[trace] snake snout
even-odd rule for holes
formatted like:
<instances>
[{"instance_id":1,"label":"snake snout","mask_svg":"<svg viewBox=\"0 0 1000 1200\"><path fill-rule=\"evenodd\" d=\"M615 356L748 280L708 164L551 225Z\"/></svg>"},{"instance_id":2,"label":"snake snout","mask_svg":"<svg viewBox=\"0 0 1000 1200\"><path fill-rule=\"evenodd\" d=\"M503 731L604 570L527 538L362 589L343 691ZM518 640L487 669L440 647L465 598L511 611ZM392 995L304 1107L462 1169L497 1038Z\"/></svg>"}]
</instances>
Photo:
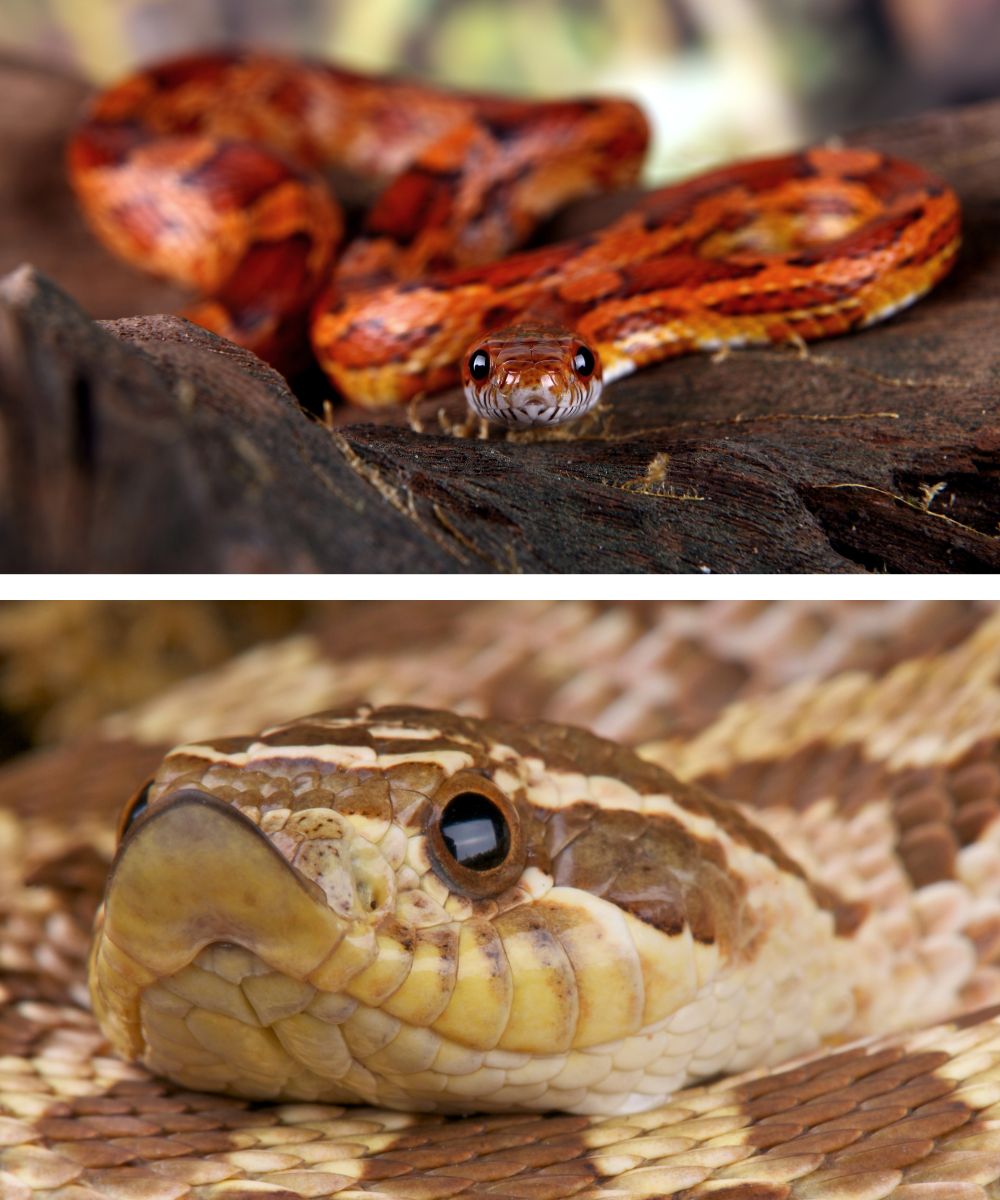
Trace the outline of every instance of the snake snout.
<instances>
[{"instance_id":1,"label":"snake snout","mask_svg":"<svg viewBox=\"0 0 1000 1200\"><path fill-rule=\"evenodd\" d=\"M353 926L349 913L331 906L322 883L295 869L266 835L233 806L193 788L160 799L138 818L127 833L114 864L106 895L103 937L159 978L184 968L206 946L214 942L236 944L252 951L274 968L301 980L312 972L338 947ZM319 877L333 890L329 870Z\"/></svg>"}]
</instances>

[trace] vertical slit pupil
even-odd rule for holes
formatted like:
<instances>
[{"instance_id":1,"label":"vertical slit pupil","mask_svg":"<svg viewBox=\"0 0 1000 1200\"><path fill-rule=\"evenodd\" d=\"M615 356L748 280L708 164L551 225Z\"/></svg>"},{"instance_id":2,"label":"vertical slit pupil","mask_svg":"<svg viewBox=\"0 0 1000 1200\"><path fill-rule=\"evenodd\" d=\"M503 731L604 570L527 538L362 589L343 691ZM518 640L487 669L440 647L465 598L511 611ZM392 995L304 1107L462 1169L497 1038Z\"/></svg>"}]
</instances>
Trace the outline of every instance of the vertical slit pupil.
<instances>
[{"instance_id":1,"label":"vertical slit pupil","mask_svg":"<svg viewBox=\"0 0 1000 1200\"><path fill-rule=\"evenodd\" d=\"M506 860L510 847L510 831L504 815L494 803L478 793L469 792L457 795L447 804L442 814L440 828L445 845L456 862L463 867L477 871L486 871L501 865Z\"/></svg>"}]
</instances>

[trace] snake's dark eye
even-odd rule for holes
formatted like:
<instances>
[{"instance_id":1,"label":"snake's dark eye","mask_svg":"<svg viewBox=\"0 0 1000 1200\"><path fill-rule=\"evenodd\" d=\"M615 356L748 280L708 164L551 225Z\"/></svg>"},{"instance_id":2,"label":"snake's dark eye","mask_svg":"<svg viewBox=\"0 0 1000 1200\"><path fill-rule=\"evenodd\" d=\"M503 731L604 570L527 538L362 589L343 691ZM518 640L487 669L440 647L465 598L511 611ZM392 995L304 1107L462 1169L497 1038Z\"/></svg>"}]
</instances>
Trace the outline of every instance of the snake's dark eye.
<instances>
[{"instance_id":1,"label":"snake's dark eye","mask_svg":"<svg viewBox=\"0 0 1000 1200\"><path fill-rule=\"evenodd\" d=\"M480 381L486 378L490 371L490 360L488 354L481 349L474 352L470 357L468 366L470 374L474 380Z\"/></svg>"},{"instance_id":2,"label":"snake's dark eye","mask_svg":"<svg viewBox=\"0 0 1000 1200\"><path fill-rule=\"evenodd\" d=\"M510 831L503 813L490 799L473 792L462 792L449 801L441 816L440 827L445 846L458 864L471 870L482 871L493 869L504 862L510 847Z\"/></svg>"},{"instance_id":3,"label":"snake's dark eye","mask_svg":"<svg viewBox=\"0 0 1000 1200\"><path fill-rule=\"evenodd\" d=\"M148 808L149 793L154 782L151 778L144 786L139 789L126 805L120 817L117 832L119 844L125 834L140 814Z\"/></svg>"},{"instance_id":4,"label":"snake's dark eye","mask_svg":"<svg viewBox=\"0 0 1000 1200\"><path fill-rule=\"evenodd\" d=\"M585 378L589 377L593 372L595 368L595 359L593 354L587 346L581 344L578 347L573 359L573 365L579 375Z\"/></svg>"},{"instance_id":5,"label":"snake's dark eye","mask_svg":"<svg viewBox=\"0 0 1000 1200\"><path fill-rule=\"evenodd\" d=\"M502 892L516 881L524 867L526 855L525 841L517 808L508 796L490 779L471 771L462 771L445 781L432 798L433 811L427 830L429 847L437 872L454 891L474 897L484 897Z\"/></svg>"}]
</instances>

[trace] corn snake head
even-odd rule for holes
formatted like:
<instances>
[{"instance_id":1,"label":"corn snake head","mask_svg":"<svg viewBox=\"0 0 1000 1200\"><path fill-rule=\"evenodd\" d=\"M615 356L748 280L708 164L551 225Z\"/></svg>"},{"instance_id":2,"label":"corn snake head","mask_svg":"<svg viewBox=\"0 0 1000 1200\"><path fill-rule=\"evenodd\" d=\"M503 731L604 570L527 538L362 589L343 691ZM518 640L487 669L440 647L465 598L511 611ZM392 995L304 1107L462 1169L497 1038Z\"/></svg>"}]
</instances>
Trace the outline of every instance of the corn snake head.
<instances>
[{"instance_id":1,"label":"corn snake head","mask_svg":"<svg viewBox=\"0 0 1000 1200\"><path fill-rule=\"evenodd\" d=\"M572 198L634 182L646 146L646 124L633 104L609 99L538 103L451 94L403 81L375 81L327 67L247 54L206 56L155 67L101 95L68 149L70 175L90 225L111 249L139 265L196 287L205 295L187 315L290 371L303 360L307 325L315 357L346 399L376 409L455 385L479 342L499 329L539 320L561 325L600 359L606 383L655 362L694 350L814 339L861 328L891 315L920 297L949 271L959 248L958 200L945 184L918 166L868 150L818 147L785 157L736 165L648 194L629 212L596 234L515 254L541 220ZM320 172L343 168L384 185L358 236L334 264L344 222Z\"/></svg>"},{"instance_id":2,"label":"corn snake head","mask_svg":"<svg viewBox=\"0 0 1000 1200\"><path fill-rule=\"evenodd\" d=\"M509 328L493 331L471 349L462 362L462 383L468 406L480 417L511 428L559 424L586 414L597 405L603 390L602 366L599 357L571 331L557 325L526 322Z\"/></svg>"}]
</instances>

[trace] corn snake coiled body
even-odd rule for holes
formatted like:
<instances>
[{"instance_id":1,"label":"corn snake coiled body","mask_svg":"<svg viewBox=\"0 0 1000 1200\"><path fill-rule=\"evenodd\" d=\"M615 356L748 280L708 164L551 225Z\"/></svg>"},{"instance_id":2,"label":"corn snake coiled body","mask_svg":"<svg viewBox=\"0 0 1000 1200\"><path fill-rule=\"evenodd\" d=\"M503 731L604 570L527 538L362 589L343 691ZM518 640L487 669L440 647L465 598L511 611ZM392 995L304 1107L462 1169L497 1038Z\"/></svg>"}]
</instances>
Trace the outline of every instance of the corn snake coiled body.
<instances>
[{"instance_id":1,"label":"corn snake coiled body","mask_svg":"<svg viewBox=\"0 0 1000 1200\"><path fill-rule=\"evenodd\" d=\"M417 278L431 270L494 261L522 243L541 220L572 198L634 183L647 143L646 121L632 103L610 99L541 103L454 94L416 83L371 79L335 68L256 54L214 54L182 59L146 71L101 94L68 148L69 174L91 227L115 252L145 268L193 286L207 296L188 315L288 369L304 349L310 307L330 273L343 230L341 210L320 172L331 169L349 174L352 185L382 188L356 239L336 267L340 287Z\"/></svg>"},{"instance_id":2,"label":"corn snake coiled body","mask_svg":"<svg viewBox=\"0 0 1000 1200\"><path fill-rule=\"evenodd\" d=\"M152 69L101 96L70 147L70 173L90 223L110 247L141 265L198 286L208 297L188 312L197 321L250 347L286 369L301 357L306 322L317 361L348 400L371 408L400 403L459 382L459 366L478 341L498 328L541 319L568 328L599 356L608 382L650 363L693 350L818 338L845 332L885 318L926 293L952 266L959 244L959 204L948 186L915 165L862 149L816 148L777 159L738 164L653 193L609 227L585 238L502 257L523 243L538 221L571 198L631 183L641 163L647 133L639 111L625 101L603 100L538 104L450 95L416 85L368 80L342 72L257 56L211 56ZM343 229L338 209L315 170L334 161L390 182L336 268L331 266Z\"/></svg>"}]
</instances>

